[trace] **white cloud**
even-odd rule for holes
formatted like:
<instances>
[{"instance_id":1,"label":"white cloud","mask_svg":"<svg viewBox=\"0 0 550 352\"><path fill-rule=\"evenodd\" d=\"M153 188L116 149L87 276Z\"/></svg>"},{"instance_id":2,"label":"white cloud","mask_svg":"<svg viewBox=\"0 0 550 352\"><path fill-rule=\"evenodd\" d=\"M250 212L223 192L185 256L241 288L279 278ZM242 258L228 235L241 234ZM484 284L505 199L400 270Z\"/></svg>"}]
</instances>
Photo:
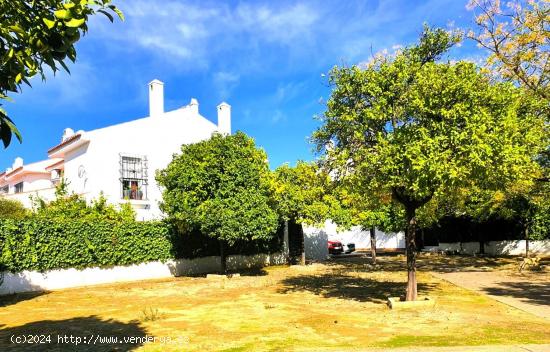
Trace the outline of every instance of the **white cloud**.
<instances>
[{"instance_id":1,"label":"white cloud","mask_svg":"<svg viewBox=\"0 0 550 352\"><path fill-rule=\"evenodd\" d=\"M275 110L274 113L271 118L271 122L272 124L276 124L287 120L286 116L283 112L279 110Z\"/></svg>"},{"instance_id":2,"label":"white cloud","mask_svg":"<svg viewBox=\"0 0 550 352\"><path fill-rule=\"evenodd\" d=\"M457 7L455 0L428 0L420 4L412 4L404 0L387 0L379 2L352 1L343 3L338 1L320 0L240 1L236 3L206 0L132 0L119 4L126 17L126 22L112 24L99 16L94 16L90 26L92 34L106 47L108 52L121 56L144 57L149 67L161 68L166 73L208 72L223 91L220 95L227 97L239 82L245 78L260 74L264 77L280 77L298 72L325 71L329 65L340 64L350 65L368 60L373 52L377 52L384 48L396 49L392 44L400 43L407 45L416 39L423 22L435 16L445 23L451 18L440 15ZM236 81L223 76L228 73L238 76Z\"/></svg>"},{"instance_id":3,"label":"white cloud","mask_svg":"<svg viewBox=\"0 0 550 352\"><path fill-rule=\"evenodd\" d=\"M314 8L306 4L298 4L281 6L277 3L240 3L234 7L222 2L207 2L195 3L188 1L162 1L136 0L119 5L126 16L126 21L113 29L113 25L106 21L94 19L93 25L104 39L108 38L107 44L125 48L130 49L137 47L160 57L181 69L197 69L209 67L212 61L223 59L225 53L237 50L243 50L249 54L258 53L258 47L262 45L282 45L298 49L311 35L319 16Z\"/></svg>"},{"instance_id":4,"label":"white cloud","mask_svg":"<svg viewBox=\"0 0 550 352\"><path fill-rule=\"evenodd\" d=\"M234 73L222 71L216 72L213 76L213 80L214 84L217 89L217 92L222 100L225 100L229 98L231 93L234 88L238 85L240 76Z\"/></svg>"}]
</instances>

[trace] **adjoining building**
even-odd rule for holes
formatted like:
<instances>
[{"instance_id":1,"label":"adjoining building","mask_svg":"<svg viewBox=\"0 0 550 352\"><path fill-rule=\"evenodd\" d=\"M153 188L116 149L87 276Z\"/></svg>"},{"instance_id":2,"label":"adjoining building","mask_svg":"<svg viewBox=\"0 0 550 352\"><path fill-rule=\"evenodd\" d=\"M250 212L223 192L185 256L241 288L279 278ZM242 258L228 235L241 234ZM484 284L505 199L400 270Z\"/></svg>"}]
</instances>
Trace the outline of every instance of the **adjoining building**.
<instances>
[{"instance_id":1,"label":"adjoining building","mask_svg":"<svg viewBox=\"0 0 550 352\"><path fill-rule=\"evenodd\" d=\"M128 122L88 131L65 128L60 143L47 150L48 159L25 165L22 158L16 158L12 166L0 174L0 195L6 198L19 200L27 207L32 207L30 196L35 195L47 201L54 199L56 186L62 177L68 185L68 190L82 196L87 200L97 199L102 192L110 204L118 204L129 202L135 210L139 220L147 220L161 217L159 203L161 199L161 191L155 180L155 171L166 167L172 159L172 155L179 152L182 145L194 143L210 138L213 133L231 134L231 106L224 102L217 106L217 125L200 114L198 101L192 98L188 105L171 111L164 111L164 84L156 79L148 84L149 96L149 116Z\"/></svg>"}]
</instances>

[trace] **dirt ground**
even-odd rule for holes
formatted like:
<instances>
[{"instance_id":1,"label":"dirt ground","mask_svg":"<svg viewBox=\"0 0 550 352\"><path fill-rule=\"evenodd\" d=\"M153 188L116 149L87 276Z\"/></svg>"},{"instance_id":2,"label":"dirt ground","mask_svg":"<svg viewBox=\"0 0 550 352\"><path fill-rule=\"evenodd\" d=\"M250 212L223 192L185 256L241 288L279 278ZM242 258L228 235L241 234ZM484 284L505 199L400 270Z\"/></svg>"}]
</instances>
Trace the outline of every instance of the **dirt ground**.
<instances>
[{"instance_id":1,"label":"dirt ground","mask_svg":"<svg viewBox=\"0 0 550 352\"><path fill-rule=\"evenodd\" d=\"M129 351L201 351L205 350L232 351L354 350L375 347L513 345L550 343L550 322L432 276L431 271L495 271L505 275L514 275L516 260L464 257L422 256L419 260L419 293L436 298L436 305L430 309L390 311L385 304L386 297L402 295L405 285L404 256L379 256L379 264L373 267L365 257L341 259L330 262L305 266L273 267L253 272L243 273L241 277L223 280L200 277L188 277L97 286L34 294L22 294L0 297L0 351L46 350L51 351ZM42 344L28 344L29 339Z\"/></svg>"}]
</instances>

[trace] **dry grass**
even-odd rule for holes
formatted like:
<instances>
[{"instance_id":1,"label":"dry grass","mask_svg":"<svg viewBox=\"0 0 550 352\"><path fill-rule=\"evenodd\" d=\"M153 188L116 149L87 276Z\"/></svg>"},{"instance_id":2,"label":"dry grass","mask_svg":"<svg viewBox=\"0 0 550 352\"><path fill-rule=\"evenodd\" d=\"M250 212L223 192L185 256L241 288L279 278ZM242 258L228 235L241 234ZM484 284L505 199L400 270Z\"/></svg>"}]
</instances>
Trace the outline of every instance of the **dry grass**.
<instances>
[{"instance_id":1,"label":"dry grass","mask_svg":"<svg viewBox=\"0 0 550 352\"><path fill-rule=\"evenodd\" d=\"M399 256L382 256L377 266L368 265L368 259L359 258L301 267L272 267L246 276L225 280L212 280L189 277L98 286L52 292L41 295L18 295L0 298L0 350L29 350L37 346L9 344L9 337L14 334L52 334L52 342L57 342L57 334L71 334L75 336L154 336L181 340L175 344L149 343L79 345L78 350L103 351L136 349L140 351L267 350L278 351L332 349L336 350L370 347L426 346L537 343L550 343L550 326L549 322L432 277L428 272L435 262L441 270L483 268L487 270L505 270L518 261L454 257L425 257L420 260L419 292L436 298L437 302L434 308L415 311L391 311L384 304L386 297L402 294L406 276L403 270L403 258ZM75 345L47 345L49 350L76 350Z\"/></svg>"}]
</instances>

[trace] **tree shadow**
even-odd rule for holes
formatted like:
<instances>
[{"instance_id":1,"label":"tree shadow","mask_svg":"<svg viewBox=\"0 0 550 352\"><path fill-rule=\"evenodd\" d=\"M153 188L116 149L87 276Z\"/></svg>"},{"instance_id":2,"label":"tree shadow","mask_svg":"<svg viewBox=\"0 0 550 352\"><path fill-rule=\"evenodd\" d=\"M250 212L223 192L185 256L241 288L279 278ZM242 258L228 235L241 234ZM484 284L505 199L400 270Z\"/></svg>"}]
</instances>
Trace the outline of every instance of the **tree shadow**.
<instances>
[{"instance_id":1,"label":"tree shadow","mask_svg":"<svg viewBox=\"0 0 550 352\"><path fill-rule=\"evenodd\" d=\"M493 257L483 256L479 257L464 255L448 255L426 254L422 253L417 256L417 270L424 272L432 272L431 271L444 273L455 272L465 272L494 271L516 263L518 259L506 257ZM401 253L395 253L390 252L377 254L377 265L372 265L370 256L341 257L336 260L327 261L322 263L328 266L338 266L364 272L384 271L391 272L395 272L406 271L406 257Z\"/></svg>"},{"instance_id":2,"label":"tree shadow","mask_svg":"<svg viewBox=\"0 0 550 352\"><path fill-rule=\"evenodd\" d=\"M537 283L533 282L499 282L494 285L496 286L480 288L488 294L496 296L509 296L520 299L526 303L541 305L546 306L550 306L550 285L546 282Z\"/></svg>"},{"instance_id":3,"label":"tree shadow","mask_svg":"<svg viewBox=\"0 0 550 352\"><path fill-rule=\"evenodd\" d=\"M43 295L48 294L48 292L46 291L36 291L36 292L14 293L15 294L0 295L0 308L15 304L22 301L30 300Z\"/></svg>"},{"instance_id":4,"label":"tree shadow","mask_svg":"<svg viewBox=\"0 0 550 352\"><path fill-rule=\"evenodd\" d=\"M241 276L265 276L269 273L263 268L248 268L250 269L236 270L232 270L228 272L231 274L237 273Z\"/></svg>"},{"instance_id":5,"label":"tree shadow","mask_svg":"<svg viewBox=\"0 0 550 352\"><path fill-rule=\"evenodd\" d=\"M300 291L308 291L320 296L328 298L337 298L353 300L362 302L385 303L388 297L396 297L404 295L406 284L402 282L384 281L379 281L365 278L346 276L338 276L334 274L328 273L320 275L303 275L288 278L280 282L285 286L277 291L280 293L286 293ZM437 284L418 283L418 289L420 293L426 293L437 288Z\"/></svg>"},{"instance_id":6,"label":"tree shadow","mask_svg":"<svg viewBox=\"0 0 550 352\"><path fill-rule=\"evenodd\" d=\"M421 255L417 261L419 270L426 271L434 271L443 273L456 272L468 272L493 271L510 264L513 259L507 258L483 256L453 255L444 256L440 255Z\"/></svg>"},{"instance_id":7,"label":"tree shadow","mask_svg":"<svg viewBox=\"0 0 550 352\"><path fill-rule=\"evenodd\" d=\"M110 319L104 320L96 316L90 316L59 320L45 320L28 323L20 326L7 328L0 326L0 351L34 351L38 350L51 351L131 351L143 345L146 332L140 325L138 321L122 322ZM22 339L30 336L36 336L45 343L15 343L17 338ZM62 342L66 336L66 344ZM49 336L50 342L46 342ZM122 340L133 338L133 340ZM76 344L78 338L80 343ZM73 339L71 344L71 335Z\"/></svg>"}]
</instances>

